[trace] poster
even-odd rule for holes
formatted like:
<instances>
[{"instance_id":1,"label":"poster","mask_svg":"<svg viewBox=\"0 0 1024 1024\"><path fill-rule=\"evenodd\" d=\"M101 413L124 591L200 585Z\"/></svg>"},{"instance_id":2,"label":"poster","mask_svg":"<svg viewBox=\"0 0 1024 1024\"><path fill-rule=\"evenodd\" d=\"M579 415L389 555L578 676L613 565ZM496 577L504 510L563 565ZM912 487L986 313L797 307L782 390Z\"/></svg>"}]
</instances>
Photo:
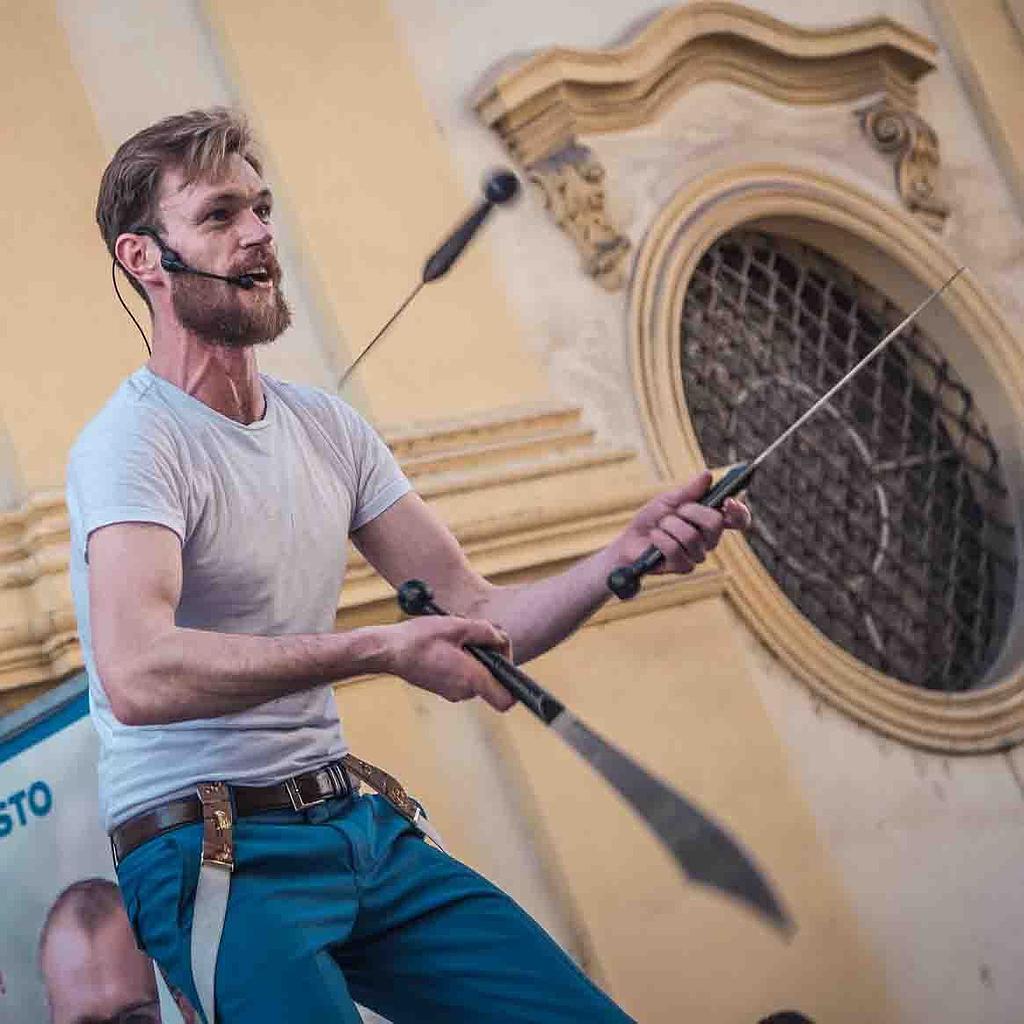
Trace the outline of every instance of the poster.
<instances>
[{"instance_id":1,"label":"poster","mask_svg":"<svg viewBox=\"0 0 1024 1024\"><path fill-rule=\"evenodd\" d=\"M133 1009L132 1024L182 1024L183 1018L152 962L130 944L117 919L103 920L91 935L83 935L72 903L111 904L109 882L116 881L108 842L99 820L96 774L98 739L88 715L87 683L83 674L15 713L0 719L0 861L4 883L3 909L0 913L0 1024L38 1024L50 1020L48 995L58 1000L62 1011L86 1015L91 1008L83 1004L94 995L74 972L88 956L100 957L118 974L116 999ZM62 903L62 912L53 916L48 937L50 957L39 958L41 931L56 897L78 882Z\"/></svg>"}]
</instances>

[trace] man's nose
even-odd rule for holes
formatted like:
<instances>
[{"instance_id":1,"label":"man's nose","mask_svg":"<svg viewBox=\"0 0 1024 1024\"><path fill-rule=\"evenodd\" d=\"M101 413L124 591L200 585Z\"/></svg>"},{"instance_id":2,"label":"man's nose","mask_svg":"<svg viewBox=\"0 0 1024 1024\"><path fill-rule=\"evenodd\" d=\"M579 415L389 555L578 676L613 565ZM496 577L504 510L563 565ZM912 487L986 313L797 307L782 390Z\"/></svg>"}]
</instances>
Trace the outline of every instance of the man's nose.
<instances>
[{"instance_id":1,"label":"man's nose","mask_svg":"<svg viewBox=\"0 0 1024 1024\"><path fill-rule=\"evenodd\" d=\"M242 221L241 244L245 246L264 245L274 241L275 236L272 224L258 216L254 210L249 210L242 214Z\"/></svg>"}]
</instances>

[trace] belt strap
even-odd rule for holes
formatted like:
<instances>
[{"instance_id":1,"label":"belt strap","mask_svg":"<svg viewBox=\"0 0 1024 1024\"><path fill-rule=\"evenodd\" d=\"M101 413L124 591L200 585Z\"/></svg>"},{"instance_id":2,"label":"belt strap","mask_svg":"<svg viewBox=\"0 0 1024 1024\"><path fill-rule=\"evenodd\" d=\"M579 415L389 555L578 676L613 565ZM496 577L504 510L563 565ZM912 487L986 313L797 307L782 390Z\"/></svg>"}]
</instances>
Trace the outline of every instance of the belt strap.
<instances>
[{"instance_id":1,"label":"belt strap","mask_svg":"<svg viewBox=\"0 0 1024 1024\"><path fill-rule=\"evenodd\" d=\"M402 785L393 777L383 770L350 754L346 754L342 759L342 764L355 777L368 785L383 797L424 836L429 839L442 851L447 852L439 832L428 820L421 804L407 794Z\"/></svg>"},{"instance_id":2,"label":"belt strap","mask_svg":"<svg viewBox=\"0 0 1024 1024\"><path fill-rule=\"evenodd\" d=\"M240 817L291 807L296 810L302 810L334 797L349 796L358 786L337 762L290 778L281 783L259 787L231 786L235 812ZM203 820L204 815L200 799L196 796L186 796L168 802L132 818L115 828L111 834L111 843L115 866L138 846L156 836L179 826Z\"/></svg>"}]
</instances>

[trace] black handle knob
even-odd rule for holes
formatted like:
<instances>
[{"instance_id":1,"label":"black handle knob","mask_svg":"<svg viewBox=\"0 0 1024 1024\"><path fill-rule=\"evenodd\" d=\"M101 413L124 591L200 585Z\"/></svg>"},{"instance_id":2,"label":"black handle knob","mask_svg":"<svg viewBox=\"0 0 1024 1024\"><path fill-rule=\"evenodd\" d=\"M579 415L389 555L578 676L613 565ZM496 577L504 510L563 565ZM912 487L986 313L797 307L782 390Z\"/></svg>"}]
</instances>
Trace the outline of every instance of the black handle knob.
<instances>
[{"instance_id":1,"label":"black handle knob","mask_svg":"<svg viewBox=\"0 0 1024 1024\"><path fill-rule=\"evenodd\" d=\"M488 175L483 186L483 193L487 201L499 205L509 202L518 194L520 187L519 181L515 174L505 168L495 171Z\"/></svg>"},{"instance_id":2,"label":"black handle knob","mask_svg":"<svg viewBox=\"0 0 1024 1024\"><path fill-rule=\"evenodd\" d=\"M422 274L422 283L429 283L446 274L464 250L495 206L509 202L519 192L519 181L511 171L503 169L490 174L483 185L484 199L434 252L425 263Z\"/></svg>"},{"instance_id":3,"label":"black handle knob","mask_svg":"<svg viewBox=\"0 0 1024 1024\"><path fill-rule=\"evenodd\" d=\"M426 583L417 579L410 579L401 585L398 590L398 600L402 611L411 616L418 616L430 613L433 595Z\"/></svg>"}]
</instances>

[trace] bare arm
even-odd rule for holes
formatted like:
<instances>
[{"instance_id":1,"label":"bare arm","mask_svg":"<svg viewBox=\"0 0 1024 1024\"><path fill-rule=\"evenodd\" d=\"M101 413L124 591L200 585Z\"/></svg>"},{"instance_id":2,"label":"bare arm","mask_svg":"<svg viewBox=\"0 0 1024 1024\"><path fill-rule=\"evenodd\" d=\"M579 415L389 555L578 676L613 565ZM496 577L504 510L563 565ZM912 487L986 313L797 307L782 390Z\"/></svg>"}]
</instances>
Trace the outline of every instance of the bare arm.
<instances>
[{"instance_id":1,"label":"bare arm","mask_svg":"<svg viewBox=\"0 0 1024 1024\"><path fill-rule=\"evenodd\" d=\"M502 710L511 704L509 697L461 647L468 642L501 647L505 639L488 623L463 620L419 620L394 626L368 627L343 633L273 636L226 634L176 627L173 617L181 594L182 572L180 542L173 532L156 524L126 523L108 526L93 532L88 541L90 616L97 669L115 716L125 724L140 725L213 717L247 708L309 687L371 672L391 672L454 701L480 694Z\"/></svg>"},{"instance_id":2,"label":"bare arm","mask_svg":"<svg viewBox=\"0 0 1024 1024\"><path fill-rule=\"evenodd\" d=\"M614 542L564 572L532 583L512 586L494 586L473 570L453 535L419 497L410 493L353 535L354 542L371 564L396 588L408 578L421 578L431 586L438 604L455 614L487 619L500 625L510 636L515 658L520 664L548 650L571 633L609 598L605 578L612 569L632 561L652 542L668 556L660 572L686 573L692 570L718 542L724 528L744 529L750 524L749 510L730 498L722 513L696 504L710 484L710 474L705 473L646 504Z\"/></svg>"}]
</instances>

